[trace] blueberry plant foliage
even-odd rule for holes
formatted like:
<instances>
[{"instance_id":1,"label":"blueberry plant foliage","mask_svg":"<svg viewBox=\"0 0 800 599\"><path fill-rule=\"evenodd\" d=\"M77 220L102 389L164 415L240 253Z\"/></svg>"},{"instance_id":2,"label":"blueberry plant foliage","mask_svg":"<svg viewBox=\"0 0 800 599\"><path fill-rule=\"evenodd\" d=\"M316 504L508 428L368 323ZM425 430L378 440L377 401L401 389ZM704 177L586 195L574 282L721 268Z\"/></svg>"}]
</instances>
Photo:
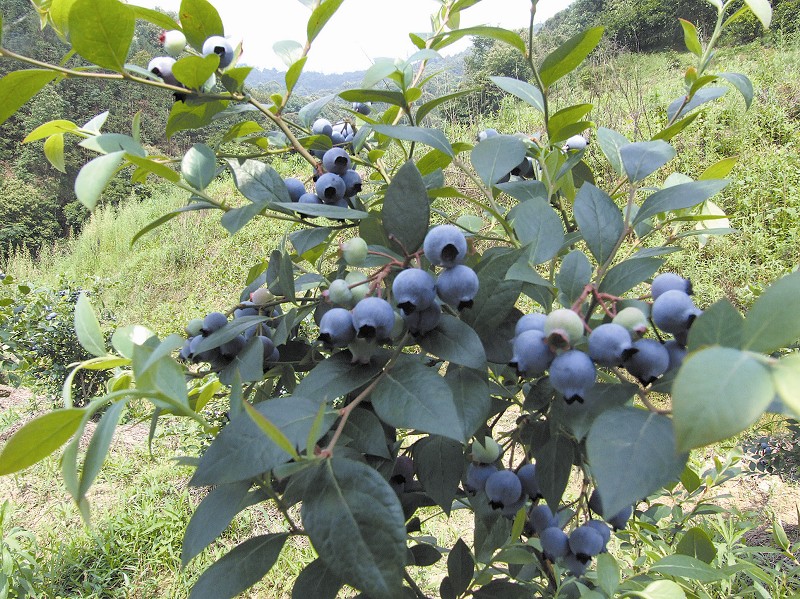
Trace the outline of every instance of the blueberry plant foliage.
<instances>
[{"instance_id":1,"label":"blueberry plant foliage","mask_svg":"<svg viewBox=\"0 0 800 599\"><path fill-rule=\"evenodd\" d=\"M93 357L75 366L64 386L64 407L34 419L9 438L0 452L0 475L20 471L64 446L60 467L66 488L89 519L87 492L99 472L126 403L137 397L151 402L153 426L164 416L190 418L213 440L187 463L195 468L190 484L210 489L187 524L181 560L187 564L225 531L238 512L261 502L273 502L286 524L242 542L200 575L190 597L234 597L267 575L290 537L307 537L318 555L296 578L292 596L334 598L345 584L373 599L425 596L413 575L438 561L446 573L438 590L441 597L616 596L685 596L676 579L709 574L701 554L689 551L624 581L606 548L615 529L626 528L638 502L665 486L692 479L687 452L740 433L768 410L800 416L800 274L789 274L767 287L744 316L726 298L704 307L695 305L688 280L661 267L686 237L728 233L711 198L727 186L735 159L712 164L696 179L664 171L677 151L670 141L687 132L705 105L735 88L749 106L755 93L746 75L713 71L714 48L723 29L750 11L768 28L772 10L766 0L749 0L736 12L732 0L708 0L719 12L715 30L704 44L692 22L681 21L687 47L697 60L685 73L685 93L668 105L663 128L651 139L635 141L589 120L590 103L554 108L550 91L602 41L602 26L578 32L540 61L529 54L536 0L532 0L529 39L498 27L459 28L459 16L479 0L441 0L429 33L409 35L416 50L407 60L377 60L360 87L318 99L292 115L286 107L316 38L343 0L301 0L309 11L306 40L275 44L287 65L283 91L259 102L244 85L250 68L239 64L241 47L227 38L222 20L207 0L182 0L178 20L115 0L32 0L44 27L52 27L72 48L61 64L47 64L0 46L0 58L19 66L0 81L0 122L6 119L44 87L74 76L149 88L176 98L164 128L167 136L223 119L232 124L217 145L198 143L181 157L152 153L138 142L139 114L128 133L103 132L105 114L81 125L64 119L41 124L24 141L44 140L45 155L58 168L66 141L97 153L75 177L75 196L91 210L110 180L123 171L139 182L154 176L186 192L187 204L144 227L133 242L173 218L192 211L216 211L231 235L254 219L278 219L291 227L279 247L253 265L239 298L219 298L227 310L199 316L186 325L186 334L159 338L143 326L119 327L107 343L88 299L81 295L75 309L76 336ZM542 114L544 133L481 132L475 140L452 140L428 123L436 108L467 91L426 99L427 64L452 43L474 34L493 38L519 51L532 66L532 81L494 76L492 84ZM471 511L475 528L449 548L424 533L420 515ZM147 69L127 63L136 18L163 26L165 55L153 58ZM70 381L82 369L111 371L106 393L82 407L73 406ZM291 151L308 161L308 172L285 181L270 164ZM591 150L607 160L617 179L601 190L584 158ZM241 201L216 200L208 186L224 170L230 174ZM324 110L334 100L352 106L342 122L328 122ZM85 452L78 444L84 427L96 415L100 420ZM452 187L446 174L457 171L469 181L468 189ZM564 495L571 477L581 482L578 496ZM212 415L222 410L229 416L223 427Z\"/></svg>"}]
</instances>

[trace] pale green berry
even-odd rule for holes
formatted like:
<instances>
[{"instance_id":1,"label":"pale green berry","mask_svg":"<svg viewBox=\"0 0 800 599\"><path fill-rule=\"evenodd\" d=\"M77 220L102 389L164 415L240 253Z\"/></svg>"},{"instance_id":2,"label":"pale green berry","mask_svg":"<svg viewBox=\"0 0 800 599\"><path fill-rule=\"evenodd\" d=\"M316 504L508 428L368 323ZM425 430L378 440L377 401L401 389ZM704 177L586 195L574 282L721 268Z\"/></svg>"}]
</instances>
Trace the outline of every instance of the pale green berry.
<instances>
[{"instance_id":1,"label":"pale green berry","mask_svg":"<svg viewBox=\"0 0 800 599\"><path fill-rule=\"evenodd\" d=\"M265 305L269 302L275 299L274 295L267 287L262 287L257 289L250 294L250 300L255 304L260 306Z\"/></svg>"},{"instance_id":2,"label":"pale green berry","mask_svg":"<svg viewBox=\"0 0 800 599\"><path fill-rule=\"evenodd\" d=\"M580 316L575 312L566 308L561 308L553 311L548 314L545 320L544 327L544 332L547 338L559 345L565 344L572 348L581 338L584 332L584 323Z\"/></svg>"},{"instance_id":3,"label":"pale green berry","mask_svg":"<svg viewBox=\"0 0 800 599\"><path fill-rule=\"evenodd\" d=\"M641 337L647 330L648 326L647 317L638 307L630 306L619 311L613 319L612 322L620 325L627 329L635 338Z\"/></svg>"},{"instance_id":4,"label":"pale green berry","mask_svg":"<svg viewBox=\"0 0 800 599\"><path fill-rule=\"evenodd\" d=\"M359 237L354 237L344 242L341 247L342 255L346 263L351 266L358 266L364 263L368 254L368 247L366 241Z\"/></svg>"},{"instance_id":5,"label":"pale green berry","mask_svg":"<svg viewBox=\"0 0 800 599\"><path fill-rule=\"evenodd\" d=\"M501 446L492 438L488 436L485 436L482 444L476 439L472 444L472 461L480 463L489 464L495 462L501 454L502 450Z\"/></svg>"},{"instance_id":6,"label":"pale green berry","mask_svg":"<svg viewBox=\"0 0 800 599\"><path fill-rule=\"evenodd\" d=\"M359 271L351 271L346 275L344 280L348 285L352 294L352 300L354 304L366 297L369 292L369 286L368 277L363 273Z\"/></svg>"},{"instance_id":7,"label":"pale green berry","mask_svg":"<svg viewBox=\"0 0 800 599\"><path fill-rule=\"evenodd\" d=\"M353 293L350 289L346 280L342 279L337 279L332 281L328 289L328 296L331 302L351 309L355 303L353 297Z\"/></svg>"}]
</instances>

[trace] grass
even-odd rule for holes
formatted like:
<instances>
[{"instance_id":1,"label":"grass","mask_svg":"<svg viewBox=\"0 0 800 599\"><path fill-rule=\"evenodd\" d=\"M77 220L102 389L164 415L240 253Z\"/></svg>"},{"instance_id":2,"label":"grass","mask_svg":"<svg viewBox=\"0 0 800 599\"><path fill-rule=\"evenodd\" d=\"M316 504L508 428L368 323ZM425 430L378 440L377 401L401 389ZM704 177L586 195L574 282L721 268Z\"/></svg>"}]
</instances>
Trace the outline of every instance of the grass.
<instances>
[{"instance_id":1,"label":"grass","mask_svg":"<svg viewBox=\"0 0 800 599\"><path fill-rule=\"evenodd\" d=\"M60 478L55 460L47 460L19 476L0 480L3 490L15 497L9 522L36 533L28 541L42 597L184 597L201 572L238 542L262 532L281 530L282 520L265 506L251 508L239 515L224 536L182 570L179 566L184 527L204 492L184 486L190 472L169 461L175 439L193 440L191 431L178 428L163 436L152 459L141 445L111 455L93 491L93 527L86 530L62 489L52 482ZM692 278L701 306L725 296L744 309L767 283L797 265L800 204L800 50L795 46L768 48L754 47L722 50L719 69L747 73L753 80L757 93L748 113L735 90L710 108L674 143L680 154L669 167L696 178L707 165L733 155L740 156L729 186L715 201L728 212L738 235L714 239L701 248L691 239L684 244L687 251L669 256L665 266ZM149 234L131 248L130 240L145 224L185 203L186 197L161 188L149 199L96 211L80 236L44 251L37 261L20 254L8 263L6 270L20 279L54 287L62 277L96 290L95 299L119 324L142 323L163 335L181 330L189 319L236 304L251 265L266 260L293 225L259 218L232 237L219 226L219 213L186 213ZM565 78L555 89L554 108L585 101L596 105L590 117L600 125L617 129L633 139L646 139L665 122L663 107L681 92L682 71L689 65L687 54L666 53L655 55L597 55L593 67ZM292 579L315 555L307 544L291 541L268 577L244 595L248 597L288 597ZM442 546L450 546L470 528L469 514L461 511L446 520L428 511L421 535ZM507 101L498 115L479 124L506 132L538 130L541 126L537 115ZM608 188L612 175L595 143L587 156L601 187ZM416 570L425 591L435 594L446 567L442 559L434 568ZM222 176L207 191L218 200L238 202L230 178ZM308 170L295 156L275 165L283 176ZM24 413L0 413L0 426L12 426ZM474 131L452 126L452 137L470 140ZM727 449L721 445L704 456L693 456L699 463Z\"/></svg>"}]
</instances>

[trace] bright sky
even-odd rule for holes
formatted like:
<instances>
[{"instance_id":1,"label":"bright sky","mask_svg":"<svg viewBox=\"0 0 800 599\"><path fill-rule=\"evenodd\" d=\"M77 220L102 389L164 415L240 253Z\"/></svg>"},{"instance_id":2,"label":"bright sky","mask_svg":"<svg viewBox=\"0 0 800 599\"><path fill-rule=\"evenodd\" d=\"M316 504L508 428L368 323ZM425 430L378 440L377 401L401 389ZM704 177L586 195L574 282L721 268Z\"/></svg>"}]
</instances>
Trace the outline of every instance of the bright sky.
<instances>
[{"instance_id":1,"label":"bright sky","mask_svg":"<svg viewBox=\"0 0 800 599\"><path fill-rule=\"evenodd\" d=\"M372 64L370 59L381 57L406 58L416 50L408 36L408 32L430 32L430 16L441 5L435 0L345 0L342 5L313 44L305 70L332 73L367 69ZM243 39L243 63L285 70L285 66L272 49L275 41L294 40L304 44L306 38L305 31L309 10L296 0L210 0L221 15L228 36ZM514 29L527 27L530 19L530 0L484 0L461 13L461 27L491 25ZM572 0L539 0L535 21L542 22L570 4ZM178 12L181 0L127 0L132 4ZM447 46L446 53L454 53L465 49L469 42Z\"/></svg>"}]
</instances>

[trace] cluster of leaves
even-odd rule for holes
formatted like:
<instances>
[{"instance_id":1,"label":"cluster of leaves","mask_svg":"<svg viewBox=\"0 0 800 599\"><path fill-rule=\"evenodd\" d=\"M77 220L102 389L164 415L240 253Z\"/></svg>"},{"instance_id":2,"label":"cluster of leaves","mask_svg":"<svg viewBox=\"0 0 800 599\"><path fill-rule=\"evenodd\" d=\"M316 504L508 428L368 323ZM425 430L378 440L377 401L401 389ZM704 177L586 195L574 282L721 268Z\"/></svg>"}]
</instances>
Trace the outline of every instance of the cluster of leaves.
<instances>
[{"instance_id":1,"label":"cluster of leaves","mask_svg":"<svg viewBox=\"0 0 800 599\"><path fill-rule=\"evenodd\" d=\"M87 359L90 355L79 342L74 327L74 316L75 304L82 290L64 283L58 291L42 288L33 289L29 285L16 281L11 275L2 275L0 291L0 369L8 382L16 385L23 384L55 398L61 395L64 382L74 364ZM74 391L81 402L102 392L108 374L95 371L84 371L73 379Z\"/></svg>"},{"instance_id":2,"label":"cluster of leaves","mask_svg":"<svg viewBox=\"0 0 800 599\"><path fill-rule=\"evenodd\" d=\"M368 71L362 87L338 94L346 102L373 103L370 115L354 113L353 163L364 172L364 191L351 198L350 207L292 202L285 182L268 163L277 153L298 152L320 174L315 154L332 146L329 136L315 135L311 125L333 96L319 99L292 116L286 109L314 41L342 0L301 0L310 10L305 43L282 41L275 48L287 62L284 91L261 103L243 85L248 69L231 64L220 71L218 56L200 56L204 40L224 33L223 21L207 0L182 0L179 24L160 13L109 0L54 0L41 8L42 21L68 38L75 53L99 67L102 73L36 62L0 47L0 57L34 65L0 78L1 116L9 116L43 87L70 77L125 81L177 96L165 126L167 134L203 127L221 116L237 118L223 140L243 149L231 155L210 144L197 144L179 158L150 152L133 136L95 130L80 143L99 155L84 166L75 182L76 197L91 209L119 170L131 165L135 181L154 176L187 191L187 205L148 224L133 241L188 210L220 210L222 224L232 235L255 218L293 222L293 229L267 259L254 265L233 312L261 288L265 311L282 308L267 324L279 358L265 371L261 344L253 344L255 358L229 364L224 379L178 362L174 354L186 341L177 334L162 340L140 325L117 328L108 342L85 295L75 303L75 329L81 345L94 356L74 368L64 386L65 407L29 422L0 451L0 475L18 471L67 444L61 462L64 484L88 520L87 491L97 475L125 406L135 397L151 401L153 426L166 414L194 420L214 439L196 459L192 485L212 488L188 523L181 560L186 564L217 538L242 509L270 500L286 519L285 530L252 537L234 548L199 577L191 597L234 597L267 574L290 536L307 536L319 555L297 578L293 594L333 598L345 583L373 598L425 597L406 566L431 566L447 554L447 577L439 590L443 597L517 597L568 593L573 596L683 596L681 568L648 571L611 585L616 559L600 555L597 575L577 578L548 559L530 525L525 500L510 518L464 486L470 437L499 439L508 469L535 460L538 490L563 527L576 528L591 517L588 504L593 487L601 495L604 515L615 514L685 474L688 451L741 432L768 410L800 414L799 356L790 349L800 336L799 272L782 278L763 292L745 318L726 299L709 306L692 322L684 365L655 381L635 382L615 367L600 369L600 380L570 405L543 376L521 381L510 364L515 325L530 301L547 314L561 306L573 311L588 332L630 304L649 314L650 296L638 292L685 237L732 232L707 225L720 218L709 199L727 185L734 159L711 165L696 181L678 172L661 179L661 170L677 153L669 141L689 128L705 105L735 87L749 106L754 92L746 75L711 71L715 43L738 14L732 2L710 1L717 11L716 30L704 46L693 23L682 21L685 43L698 60L685 74L685 93L668 105L664 127L650 140L632 141L587 119L593 107L585 103L552 110L549 92L601 42L603 27L582 30L538 62L519 34L495 27L459 28L460 14L477 0L446 0L432 17L430 34L409 36L418 50L405 61L380 60ZM356 232L369 246L362 268L371 294L393 301L391 278L411 266L436 271L423 244L434 220L453 224L471 238L465 262L479 278L472 306L448 312L431 331L371 342L369 354L317 344L314 318L327 302L325 290L351 267L337 252L340 240ZM474 146L426 125L429 114L466 91L423 101L427 63L442 49L470 34L496 39L523 55L534 82L494 75L491 83L542 114L546 131L542 136L495 135ZM174 86L126 62L137 17L184 33L189 46L172 68L182 86ZM423 534L418 509L427 506L470 509L475 515L473 541L443 548ZM584 157L589 148L562 143L589 129L618 180L612 190L598 188ZM71 380L85 369L113 371L106 393L79 409L73 405ZM233 206L206 192L222 166L243 198ZM202 340L204 350L231 341L255 322L231 320ZM412 455L418 485L395 481L397 465ZM73 122L42 124L38 134L49 137L77 132ZM105 410L85 453L78 444L86 422ZM748 0L746 6L768 27L771 13L766 1ZM230 422L221 428L208 420L211 404L223 405ZM449 185L445 171L458 170L471 182L465 191ZM529 157L536 178L509 177ZM572 476L583 480L577 499L565 495ZM209 91L204 85L214 74L221 85ZM579 348L587 341L578 332L569 342ZM301 523L288 509L301 503Z\"/></svg>"}]
</instances>

